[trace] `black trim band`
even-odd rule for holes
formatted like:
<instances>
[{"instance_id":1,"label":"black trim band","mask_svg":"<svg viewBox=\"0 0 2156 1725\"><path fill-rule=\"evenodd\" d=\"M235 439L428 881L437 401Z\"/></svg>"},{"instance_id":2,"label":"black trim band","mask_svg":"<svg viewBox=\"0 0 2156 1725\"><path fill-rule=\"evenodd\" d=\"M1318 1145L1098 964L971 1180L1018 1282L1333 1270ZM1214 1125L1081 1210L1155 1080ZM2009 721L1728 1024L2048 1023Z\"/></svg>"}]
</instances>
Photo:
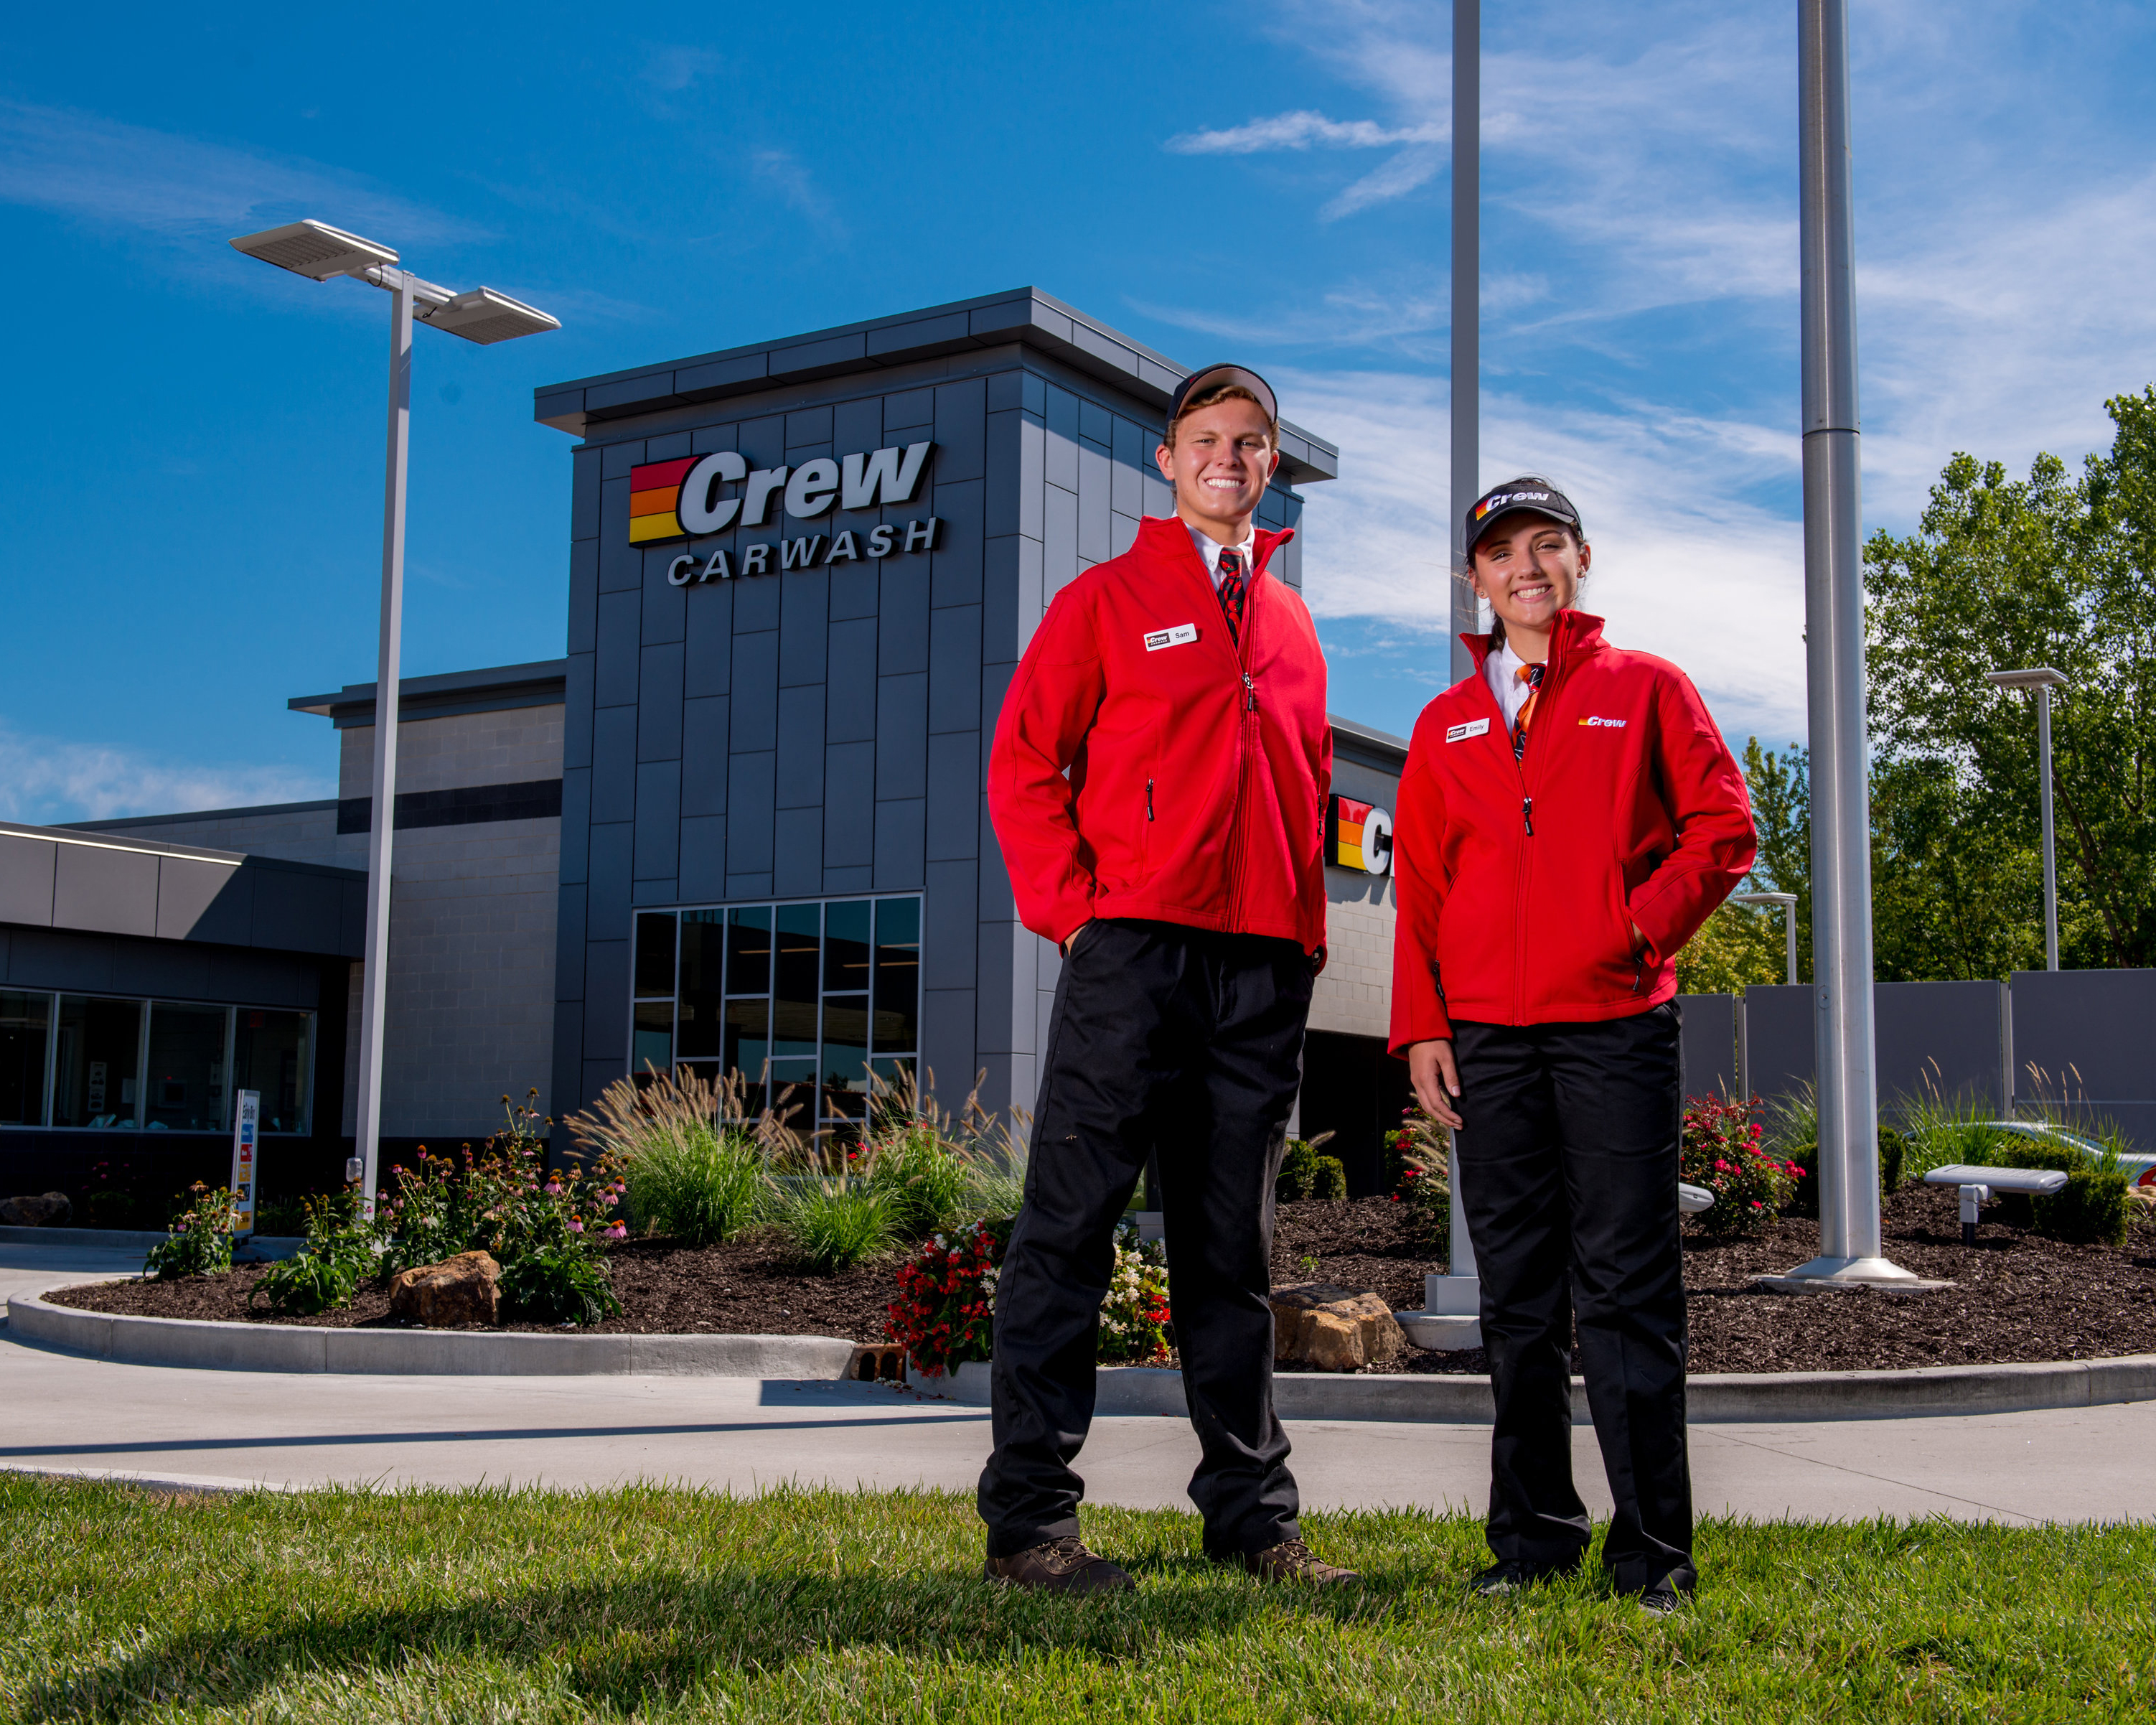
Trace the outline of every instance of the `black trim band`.
<instances>
[{"instance_id":1,"label":"black trim band","mask_svg":"<svg viewBox=\"0 0 2156 1725\"><path fill-rule=\"evenodd\" d=\"M556 779L397 793L395 830L558 817L562 812L562 780ZM340 835L371 831L372 798L369 797L339 799L337 828Z\"/></svg>"}]
</instances>

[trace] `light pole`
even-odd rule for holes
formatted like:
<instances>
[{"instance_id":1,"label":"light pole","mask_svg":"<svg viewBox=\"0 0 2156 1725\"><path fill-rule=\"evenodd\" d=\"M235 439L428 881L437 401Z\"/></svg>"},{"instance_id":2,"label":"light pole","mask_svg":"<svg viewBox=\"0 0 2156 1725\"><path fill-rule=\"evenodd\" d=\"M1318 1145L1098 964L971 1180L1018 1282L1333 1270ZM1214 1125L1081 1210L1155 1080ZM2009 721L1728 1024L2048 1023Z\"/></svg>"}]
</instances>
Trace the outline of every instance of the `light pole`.
<instances>
[{"instance_id":1,"label":"light pole","mask_svg":"<svg viewBox=\"0 0 2156 1725\"><path fill-rule=\"evenodd\" d=\"M1479 606L1466 580L1464 548L1465 513L1479 495L1479 145L1481 0L1453 0L1450 360L1450 467L1449 540L1453 563L1450 582L1450 675L1455 683L1473 674L1472 655L1460 637L1479 626Z\"/></svg>"},{"instance_id":2,"label":"light pole","mask_svg":"<svg viewBox=\"0 0 2156 1725\"><path fill-rule=\"evenodd\" d=\"M2043 876L2045 906L2046 969L2056 973L2060 968L2055 851L2055 836L2050 707L2051 688L2063 686L2067 680L2062 673L2046 665L2030 668L1986 673L1986 680L1999 688L2033 690L2036 698L2039 742Z\"/></svg>"},{"instance_id":3,"label":"light pole","mask_svg":"<svg viewBox=\"0 0 2156 1725\"><path fill-rule=\"evenodd\" d=\"M396 250L316 221L304 220L230 240L234 249L319 282L345 275L382 288L391 295L391 331L382 583L365 939L356 1148L363 1214L372 1216L377 1179L397 757L412 341L414 319L483 345L560 328L553 317L484 286L454 294L401 269Z\"/></svg>"},{"instance_id":4,"label":"light pole","mask_svg":"<svg viewBox=\"0 0 2156 1725\"><path fill-rule=\"evenodd\" d=\"M1820 1255L1772 1283L1796 1290L1857 1284L1916 1285L1917 1278L1881 1256L1874 1026L1862 576L1860 551L1860 429L1856 331L1847 0L1799 0L1800 316L1802 457L1810 737L1813 766L1811 840L1815 1038L1818 1059Z\"/></svg>"},{"instance_id":5,"label":"light pole","mask_svg":"<svg viewBox=\"0 0 2156 1725\"><path fill-rule=\"evenodd\" d=\"M1799 898L1793 893L1755 891L1732 894L1730 902L1753 906L1779 906L1784 908L1787 983L1793 985L1798 983L1797 938L1794 914Z\"/></svg>"}]
</instances>

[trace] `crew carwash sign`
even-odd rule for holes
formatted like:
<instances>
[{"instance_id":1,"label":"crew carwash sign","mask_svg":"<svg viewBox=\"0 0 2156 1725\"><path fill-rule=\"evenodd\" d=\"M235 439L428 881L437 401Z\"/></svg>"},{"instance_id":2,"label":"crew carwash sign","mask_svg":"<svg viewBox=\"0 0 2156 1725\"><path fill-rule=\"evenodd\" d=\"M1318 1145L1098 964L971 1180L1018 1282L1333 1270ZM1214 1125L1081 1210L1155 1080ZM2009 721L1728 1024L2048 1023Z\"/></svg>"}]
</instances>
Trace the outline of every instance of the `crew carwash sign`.
<instances>
[{"instance_id":1,"label":"crew carwash sign","mask_svg":"<svg viewBox=\"0 0 2156 1725\"><path fill-rule=\"evenodd\" d=\"M795 466L752 470L738 452L723 451L632 467L629 542L641 546L766 525L773 497L781 498L785 516L811 521L834 506L855 511L911 502L935 446L927 441L847 454L842 461L820 456ZM816 534L740 546L738 567L725 547L703 558L689 552L675 557L668 568L669 583L676 586L823 567L933 550L941 522L934 516L829 536Z\"/></svg>"}]
</instances>

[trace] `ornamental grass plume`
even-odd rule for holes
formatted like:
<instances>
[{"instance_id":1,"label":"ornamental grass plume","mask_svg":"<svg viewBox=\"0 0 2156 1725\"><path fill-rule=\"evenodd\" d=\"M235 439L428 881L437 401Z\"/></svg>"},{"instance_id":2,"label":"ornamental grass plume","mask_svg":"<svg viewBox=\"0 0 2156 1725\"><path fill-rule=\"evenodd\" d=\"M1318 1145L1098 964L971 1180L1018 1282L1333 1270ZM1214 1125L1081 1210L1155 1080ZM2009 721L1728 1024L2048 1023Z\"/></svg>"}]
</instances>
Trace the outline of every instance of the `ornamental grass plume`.
<instances>
[{"instance_id":1,"label":"ornamental grass plume","mask_svg":"<svg viewBox=\"0 0 2156 1725\"><path fill-rule=\"evenodd\" d=\"M602 1094L593 1111L581 1112L566 1123L577 1146L614 1156L625 1171L625 1183L615 1198L626 1195L630 1223L640 1232L665 1236L703 1247L729 1239L768 1212L771 1198L766 1178L773 1166L798 1164L807 1153L790 1122L796 1110L788 1091L776 1106L749 1110L747 1082L737 1072L714 1081L686 1065L663 1073L649 1063L642 1080L619 1079Z\"/></svg>"}]
</instances>

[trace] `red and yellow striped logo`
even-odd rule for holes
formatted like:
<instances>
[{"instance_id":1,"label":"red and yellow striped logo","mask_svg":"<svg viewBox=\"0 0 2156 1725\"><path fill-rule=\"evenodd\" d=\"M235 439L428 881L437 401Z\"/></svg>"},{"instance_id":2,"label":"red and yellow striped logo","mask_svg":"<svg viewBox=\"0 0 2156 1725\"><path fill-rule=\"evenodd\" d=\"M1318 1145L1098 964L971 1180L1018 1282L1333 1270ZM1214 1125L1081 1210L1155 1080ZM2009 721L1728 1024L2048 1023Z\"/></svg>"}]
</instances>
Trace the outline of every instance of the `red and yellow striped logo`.
<instances>
[{"instance_id":1,"label":"red and yellow striped logo","mask_svg":"<svg viewBox=\"0 0 2156 1725\"><path fill-rule=\"evenodd\" d=\"M632 467L631 478L629 542L634 544L685 536L677 513L682 483L699 458L692 456Z\"/></svg>"}]
</instances>

